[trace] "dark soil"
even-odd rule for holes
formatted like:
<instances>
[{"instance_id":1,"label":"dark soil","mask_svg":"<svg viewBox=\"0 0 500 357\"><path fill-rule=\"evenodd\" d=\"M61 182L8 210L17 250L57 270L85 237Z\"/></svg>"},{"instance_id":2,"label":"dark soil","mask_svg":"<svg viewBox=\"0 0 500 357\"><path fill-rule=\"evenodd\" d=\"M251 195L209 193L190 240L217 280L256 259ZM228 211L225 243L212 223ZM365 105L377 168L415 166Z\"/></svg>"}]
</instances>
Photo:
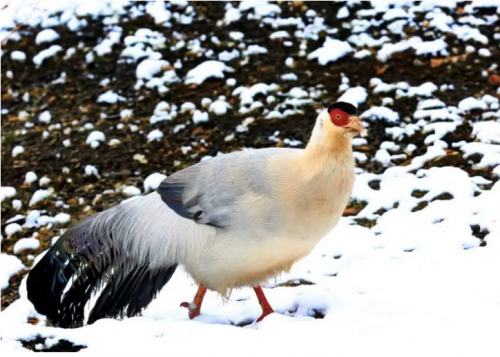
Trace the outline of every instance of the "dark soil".
<instances>
[{"instance_id":1,"label":"dark soil","mask_svg":"<svg viewBox=\"0 0 500 357\"><path fill-rule=\"evenodd\" d=\"M56 344L50 347L46 347L44 344L47 339L43 337L38 336L32 340L27 340L21 341L22 345L27 349L36 352L77 352L81 350L87 348L84 346L78 346L66 340L61 340ZM36 346L40 344L44 345L42 349L37 349Z\"/></svg>"}]
</instances>

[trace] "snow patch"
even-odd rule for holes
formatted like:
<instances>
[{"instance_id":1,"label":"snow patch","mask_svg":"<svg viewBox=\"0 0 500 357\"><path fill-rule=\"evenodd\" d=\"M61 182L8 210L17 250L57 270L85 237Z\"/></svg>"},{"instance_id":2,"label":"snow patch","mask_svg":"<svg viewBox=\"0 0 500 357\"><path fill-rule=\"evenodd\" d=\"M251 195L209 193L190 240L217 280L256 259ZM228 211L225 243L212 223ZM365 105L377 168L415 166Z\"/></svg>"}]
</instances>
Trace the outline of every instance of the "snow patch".
<instances>
[{"instance_id":1,"label":"snow patch","mask_svg":"<svg viewBox=\"0 0 500 357\"><path fill-rule=\"evenodd\" d=\"M391 123L395 123L399 122L399 114L391 109L386 107L372 107L366 111L361 114L360 118L364 119L379 120L383 120L387 121Z\"/></svg>"},{"instance_id":2,"label":"snow patch","mask_svg":"<svg viewBox=\"0 0 500 357\"><path fill-rule=\"evenodd\" d=\"M38 45L43 44L41 43L53 42L59 39L60 37L58 33L55 30L51 29L47 29L40 31L37 35L34 42Z\"/></svg>"},{"instance_id":3,"label":"snow patch","mask_svg":"<svg viewBox=\"0 0 500 357\"><path fill-rule=\"evenodd\" d=\"M126 99L115 92L111 90L108 90L108 91L100 95L97 100L98 103L102 103L115 104L119 101L126 101Z\"/></svg>"},{"instance_id":4,"label":"snow patch","mask_svg":"<svg viewBox=\"0 0 500 357\"><path fill-rule=\"evenodd\" d=\"M33 195L29 202L29 206L32 206L39 202L40 202L46 199L52 195L51 191L42 189L35 191Z\"/></svg>"},{"instance_id":5,"label":"snow patch","mask_svg":"<svg viewBox=\"0 0 500 357\"><path fill-rule=\"evenodd\" d=\"M199 85L209 78L217 78L224 79L224 72L233 72L233 69L222 62L213 60L209 60L204 62L197 66L193 69L189 71L184 82L186 85L195 84Z\"/></svg>"},{"instance_id":6,"label":"snow patch","mask_svg":"<svg viewBox=\"0 0 500 357\"><path fill-rule=\"evenodd\" d=\"M147 192L156 190L164 179L168 177L167 176L163 174L159 173L153 173L148 176L144 181L144 192L147 193Z\"/></svg>"},{"instance_id":7,"label":"snow patch","mask_svg":"<svg viewBox=\"0 0 500 357\"><path fill-rule=\"evenodd\" d=\"M348 42L338 40L330 37L326 37L326 39L321 48L314 51L307 56L308 59L317 59L321 65L326 65L330 62L334 62L350 53L354 51Z\"/></svg>"},{"instance_id":8,"label":"snow patch","mask_svg":"<svg viewBox=\"0 0 500 357\"><path fill-rule=\"evenodd\" d=\"M2 290L6 289L9 285L9 281L12 276L16 274L20 271L24 269L25 267L20 259L12 255L2 253L0 256L0 289Z\"/></svg>"},{"instance_id":9,"label":"snow patch","mask_svg":"<svg viewBox=\"0 0 500 357\"><path fill-rule=\"evenodd\" d=\"M36 250L38 249L40 245L40 241L36 238L31 237L33 238L23 238L17 241L14 246L13 249L14 254L17 254L22 251L27 250Z\"/></svg>"}]
</instances>

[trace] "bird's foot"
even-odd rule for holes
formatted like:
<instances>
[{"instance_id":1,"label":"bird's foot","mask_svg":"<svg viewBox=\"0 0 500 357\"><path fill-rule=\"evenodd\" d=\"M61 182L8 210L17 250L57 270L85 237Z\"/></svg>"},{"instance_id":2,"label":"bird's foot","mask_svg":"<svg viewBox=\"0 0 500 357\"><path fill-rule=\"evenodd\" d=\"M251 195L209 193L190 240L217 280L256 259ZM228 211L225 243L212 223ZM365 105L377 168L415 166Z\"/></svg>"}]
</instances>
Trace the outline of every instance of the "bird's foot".
<instances>
[{"instance_id":1,"label":"bird's foot","mask_svg":"<svg viewBox=\"0 0 500 357\"><path fill-rule=\"evenodd\" d=\"M263 310L263 312L261 316L257 319L257 322L261 322L264 318L273 313L275 312L271 309L266 309L268 310Z\"/></svg>"},{"instance_id":2,"label":"bird's foot","mask_svg":"<svg viewBox=\"0 0 500 357\"><path fill-rule=\"evenodd\" d=\"M255 292L259 301L259 303L262 309L262 315L257 319L257 323L258 322L262 321L265 317L273 313L274 313L274 311L269 303L266 298L260 286L257 286L253 288Z\"/></svg>"},{"instance_id":3,"label":"bird's foot","mask_svg":"<svg viewBox=\"0 0 500 357\"><path fill-rule=\"evenodd\" d=\"M189 318L192 319L200 315L200 310L196 305L196 304L192 302L190 303L186 302L183 302L179 305L188 309L189 311Z\"/></svg>"},{"instance_id":4,"label":"bird's foot","mask_svg":"<svg viewBox=\"0 0 500 357\"><path fill-rule=\"evenodd\" d=\"M194 298L194 301L190 303L186 302L181 303L180 307L183 307L188 308L189 312L189 318L192 319L200 315L201 311L201 307L203 300L205 294L207 290L204 286L200 284L197 292Z\"/></svg>"}]
</instances>

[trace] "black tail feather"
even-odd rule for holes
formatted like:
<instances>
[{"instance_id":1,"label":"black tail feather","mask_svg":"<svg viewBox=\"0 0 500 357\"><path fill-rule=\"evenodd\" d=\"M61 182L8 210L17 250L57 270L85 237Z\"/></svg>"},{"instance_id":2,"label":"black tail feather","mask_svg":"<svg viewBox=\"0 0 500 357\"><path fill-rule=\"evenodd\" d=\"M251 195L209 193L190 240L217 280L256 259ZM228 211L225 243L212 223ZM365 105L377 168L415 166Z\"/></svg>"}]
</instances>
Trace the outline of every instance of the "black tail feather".
<instances>
[{"instance_id":1,"label":"black tail feather","mask_svg":"<svg viewBox=\"0 0 500 357\"><path fill-rule=\"evenodd\" d=\"M38 312L46 316L50 320L55 319L58 315L58 305L55 301L59 301L67 284L73 273L73 269L71 265L64 265L55 254L56 247L52 247L30 272L27 279L27 288L28 298L33 304Z\"/></svg>"},{"instance_id":2,"label":"black tail feather","mask_svg":"<svg viewBox=\"0 0 500 357\"><path fill-rule=\"evenodd\" d=\"M90 324L101 318L112 316L115 317L122 315L129 317L135 316L141 312L153 299L166 283L169 281L176 269L177 264L166 269L154 272L149 271L147 267L138 268L131 272L121 280L111 280L100 295L89 317L88 323Z\"/></svg>"},{"instance_id":3,"label":"black tail feather","mask_svg":"<svg viewBox=\"0 0 500 357\"><path fill-rule=\"evenodd\" d=\"M95 292L102 290L90 313L88 323L91 324L100 318L113 318L121 316L131 317L136 315L152 301L156 295L171 278L178 265L173 265L159 269L151 269L148 261L139 264L120 252L113 240L112 232L94 233L88 226L94 217L68 230L35 266L30 273L27 280L28 299L32 302L36 310L47 317L54 326L63 327L78 327L83 325L85 307Z\"/></svg>"}]
</instances>

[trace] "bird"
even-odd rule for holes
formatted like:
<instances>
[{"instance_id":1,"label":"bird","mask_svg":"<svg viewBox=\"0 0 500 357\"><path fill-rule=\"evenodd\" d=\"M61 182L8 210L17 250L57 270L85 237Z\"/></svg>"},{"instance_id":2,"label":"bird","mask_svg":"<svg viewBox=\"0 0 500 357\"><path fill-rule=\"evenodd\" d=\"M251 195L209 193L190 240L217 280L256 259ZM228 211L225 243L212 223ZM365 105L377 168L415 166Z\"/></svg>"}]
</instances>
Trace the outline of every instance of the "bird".
<instances>
[{"instance_id":1,"label":"bird","mask_svg":"<svg viewBox=\"0 0 500 357\"><path fill-rule=\"evenodd\" d=\"M200 315L203 299L207 289L223 295L235 288L252 287L263 311L257 322L274 312L260 285L283 272L289 272L294 263L309 254L318 242L338 223L350 198L355 177L355 163L352 151L352 138L356 135L366 136L366 130L356 114L356 108L348 102L335 102L319 111L310 139L305 148L272 148L250 149L221 155L198 163L167 176L153 192L124 202L87 218L66 230L31 270L27 279L27 295L37 312L46 316L51 325L68 328L85 325L85 307L93 296L95 303L88 314L87 325L103 318L120 318L138 316L170 279L179 265L200 285L192 302L183 302L180 306L187 307L190 320Z\"/></svg>"}]
</instances>

